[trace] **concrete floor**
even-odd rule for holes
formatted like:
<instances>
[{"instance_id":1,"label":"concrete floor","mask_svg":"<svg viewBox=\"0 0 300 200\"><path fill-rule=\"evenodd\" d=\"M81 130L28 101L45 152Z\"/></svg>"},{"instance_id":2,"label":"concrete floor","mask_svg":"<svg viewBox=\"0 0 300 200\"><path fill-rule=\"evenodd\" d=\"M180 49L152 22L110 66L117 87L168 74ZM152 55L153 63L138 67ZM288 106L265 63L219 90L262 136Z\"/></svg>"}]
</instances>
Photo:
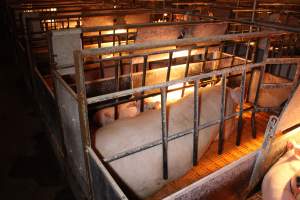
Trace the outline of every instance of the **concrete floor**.
<instances>
[{"instance_id":1,"label":"concrete floor","mask_svg":"<svg viewBox=\"0 0 300 200\"><path fill-rule=\"evenodd\" d=\"M1 129L0 150L1 154L0 171L0 200L7 200L73 200L74 198L67 185L65 178L61 173L52 151L46 139L44 127L37 112L31 96L26 90L22 75L21 70L17 68L14 63L15 59L13 56L10 45L9 38L2 27L1 35L0 56L0 125ZM1 24L3 24L3 20L1 17Z\"/></svg>"}]
</instances>

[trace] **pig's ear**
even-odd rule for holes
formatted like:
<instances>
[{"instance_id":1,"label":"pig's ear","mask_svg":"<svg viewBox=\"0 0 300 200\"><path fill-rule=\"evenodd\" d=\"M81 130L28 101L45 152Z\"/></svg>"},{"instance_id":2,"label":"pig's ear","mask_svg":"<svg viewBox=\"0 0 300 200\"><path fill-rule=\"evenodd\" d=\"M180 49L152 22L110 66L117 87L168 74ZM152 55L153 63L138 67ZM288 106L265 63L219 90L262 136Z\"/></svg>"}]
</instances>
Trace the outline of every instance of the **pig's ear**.
<instances>
[{"instance_id":1,"label":"pig's ear","mask_svg":"<svg viewBox=\"0 0 300 200\"><path fill-rule=\"evenodd\" d=\"M237 87L233 89L229 88L229 95L230 93L232 100L233 98L234 103L239 104L240 102L241 95L241 91L240 87Z\"/></svg>"}]
</instances>

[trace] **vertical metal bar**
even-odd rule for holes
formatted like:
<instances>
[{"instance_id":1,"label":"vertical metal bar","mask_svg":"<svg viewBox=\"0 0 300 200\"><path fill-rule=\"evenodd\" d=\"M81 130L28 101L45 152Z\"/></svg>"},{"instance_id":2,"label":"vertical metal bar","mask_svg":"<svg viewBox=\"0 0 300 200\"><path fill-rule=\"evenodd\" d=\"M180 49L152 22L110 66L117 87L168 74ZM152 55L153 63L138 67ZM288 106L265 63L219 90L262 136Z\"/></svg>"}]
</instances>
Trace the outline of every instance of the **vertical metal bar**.
<instances>
[{"instance_id":1,"label":"vertical metal bar","mask_svg":"<svg viewBox=\"0 0 300 200\"><path fill-rule=\"evenodd\" d=\"M143 69L142 80L142 86L145 86L146 80L146 76L148 61L148 57L146 54L144 57ZM143 112L144 110L144 100L143 95L144 97L144 92L142 92L141 103L140 112Z\"/></svg>"},{"instance_id":2,"label":"vertical metal bar","mask_svg":"<svg viewBox=\"0 0 300 200\"><path fill-rule=\"evenodd\" d=\"M130 77L131 85L131 89L135 88L134 87L133 76L134 71L134 67L132 63L130 65Z\"/></svg>"},{"instance_id":3,"label":"vertical metal bar","mask_svg":"<svg viewBox=\"0 0 300 200\"><path fill-rule=\"evenodd\" d=\"M104 66L103 67L103 62L104 61L100 60L99 65L100 71L100 77L103 78L105 77ZM100 59L101 59L102 59L102 55L100 55Z\"/></svg>"},{"instance_id":4,"label":"vertical metal bar","mask_svg":"<svg viewBox=\"0 0 300 200\"><path fill-rule=\"evenodd\" d=\"M126 32L126 45L128 45L129 41L128 42L129 38L129 29L127 27Z\"/></svg>"},{"instance_id":5,"label":"vertical metal bar","mask_svg":"<svg viewBox=\"0 0 300 200\"><path fill-rule=\"evenodd\" d=\"M288 64L288 70L287 68L286 78L289 79L291 71L291 69L293 65L292 64Z\"/></svg>"},{"instance_id":6,"label":"vertical metal bar","mask_svg":"<svg viewBox=\"0 0 300 200\"><path fill-rule=\"evenodd\" d=\"M222 154L223 150L224 134L225 117L226 103L226 74L222 74L222 86L221 103L220 118L219 133L218 150L218 154Z\"/></svg>"},{"instance_id":7,"label":"vertical metal bar","mask_svg":"<svg viewBox=\"0 0 300 200\"><path fill-rule=\"evenodd\" d=\"M79 107L81 118L82 123L81 125L84 132L84 134L85 144L90 145L91 144L89 134L89 125L87 115L86 91L85 82L84 71L83 60L82 55L80 51L74 51L75 70L76 74L76 89L79 102Z\"/></svg>"},{"instance_id":8,"label":"vertical metal bar","mask_svg":"<svg viewBox=\"0 0 300 200\"><path fill-rule=\"evenodd\" d=\"M197 165L198 159L198 148L199 124L199 104L199 84L197 79L195 82L194 80L194 120L193 137L193 164L194 166Z\"/></svg>"},{"instance_id":9,"label":"vertical metal bar","mask_svg":"<svg viewBox=\"0 0 300 200\"><path fill-rule=\"evenodd\" d=\"M120 75L120 68L122 64L121 59L121 57L118 61L118 65L116 65L115 70L115 90L116 92L119 91L120 87L119 77ZM119 117L118 105L115 105L114 108L114 118L116 121ZM118 101L118 99L116 99L116 104Z\"/></svg>"},{"instance_id":10,"label":"vertical metal bar","mask_svg":"<svg viewBox=\"0 0 300 200\"><path fill-rule=\"evenodd\" d=\"M238 9L240 5L240 0L236 0L236 8ZM239 18L238 17L239 12L236 12L235 19Z\"/></svg>"},{"instance_id":11,"label":"vertical metal bar","mask_svg":"<svg viewBox=\"0 0 300 200\"><path fill-rule=\"evenodd\" d=\"M120 36L121 35L117 35L118 43L119 46L121 46L121 40L122 40Z\"/></svg>"},{"instance_id":12,"label":"vertical metal bar","mask_svg":"<svg viewBox=\"0 0 300 200\"><path fill-rule=\"evenodd\" d=\"M254 0L253 5L252 11L251 22L253 23L255 21L255 17L256 11L257 0ZM250 28L250 32L252 32L252 28L253 28L251 24Z\"/></svg>"},{"instance_id":13,"label":"vertical metal bar","mask_svg":"<svg viewBox=\"0 0 300 200\"><path fill-rule=\"evenodd\" d=\"M170 80L171 68L172 64L172 60L173 52L169 52L169 59L168 63L167 74L166 81L169 81Z\"/></svg>"},{"instance_id":14,"label":"vertical metal bar","mask_svg":"<svg viewBox=\"0 0 300 200\"><path fill-rule=\"evenodd\" d=\"M115 29L113 29L113 46L115 46Z\"/></svg>"},{"instance_id":15,"label":"vertical metal bar","mask_svg":"<svg viewBox=\"0 0 300 200\"><path fill-rule=\"evenodd\" d=\"M235 42L234 41L234 45L232 53L232 58L231 62L230 67L234 65L235 56L236 52L237 43Z\"/></svg>"},{"instance_id":16,"label":"vertical metal bar","mask_svg":"<svg viewBox=\"0 0 300 200\"><path fill-rule=\"evenodd\" d=\"M243 106L244 102L244 98L246 87L246 70L244 66L242 73L242 77L241 84L240 89L241 87L241 93L239 105L239 111L238 128L237 132L236 145L238 145L239 147L241 140L241 136L243 125L242 121L243 119L243 110L244 112Z\"/></svg>"},{"instance_id":17,"label":"vertical metal bar","mask_svg":"<svg viewBox=\"0 0 300 200\"><path fill-rule=\"evenodd\" d=\"M187 77L188 75L189 69L190 59L191 53L191 49L188 49L188 54L186 62L186 65L184 77ZM184 95L185 91L186 82L184 82L183 85L181 97L185 96Z\"/></svg>"},{"instance_id":18,"label":"vertical metal bar","mask_svg":"<svg viewBox=\"0 0 300 200\"><path fill-rule=\"evenodd\" d=\"M167 109L166 105L167 95L167 88L161 88L161 109L162 127L162 140L163 166L163 177L164 179L168 179L168 134L167 115Z\"/></svg>"},{"instance_id":19,"label":"vertical metal bar","mask_svg":"<svg viewBox=\"0 0 300 200\"><path fill-rule=\"evenodd\" d=\"M207 59L208 50L208 46L205 46L205 49L203 59L203 63L201 72L205 72L206 63Z\"/></svg>"},{"instance_id":20,"label":"vertical metal bar","mask_svg":"<svg viewBox=\"0 0 300 200\"><path fill-rule=\"evenodd\" d=\"M104 70L103 62L102 59L102 55L100 55L99 58L100 58L99 65L100 71L99 69L100 73L100 77L103 78L105 77ZM102 44L102 38L101 31L99 31L99 36L97 37L98 47L99 48L101 48ZM83 39L82 40L83 42Z\"/></svg>"},{"instance_id":21,"label":"vertical metal bar","mask_svg":"<svg viewBox=\"0 0 300 200\"><path fill-rule=\"evenodd\" d=\"M216 63L217 68L213 69L214 70L219 69L222 58L223 52L224 43L222 42L220 46L220 51L218 52L217 56L216 60L217 58L217 65Z\"/></svg>"},{"instance_id":22,"label":"vertical metal bar","mask_svg":"<svg viewBox=\"0 0 300 200\"><path fill-rule=\"evenodd\" d=\"M253 50L252 48L251 62L254 63L256 62L255 57L256 59L256 54L258 46L257 43L258 45L258 41L257 39L254 43Z\"/></svg>"},{"instance_id":23,"label":"vertical metal bar","mask_svg":"<svg viewBox=\"0 0 300 200\"><path fill-rule=\"evenodd\" d=\"M282 57L284 54L283 55L284 47L284 36L282 36L281 40L278 42L280 42L279 49L279 53L278 57ZM276 65L277 67L277 75L280 76L281 76L282 64L278 64Z\"/></svg>"},{"instance_id":24,"label":"vertical metal bar","mask_svg":"<svg viewBox=\"0 0 300 200\"><path fill-rule=\"evenodd\" d=\"M256 134L255 119L255 115L258 108L257 102L258 102L259 93L261 85L262 85L265 71L266 67L266 65L265 64L262 68L261 66L261 71L257 88L254 103L254 107L252 111L251 117L251 121L252 137L255 138L256 138ZM265 61L268 57L268 55L270 43L269 37L266 43L266 46L264 54L263 61Z\"/></svg>"},{"instance_id":25,"label":"vertical metal bar","mask_svg":"<svg viewBox=\"0 0 300 200\"><path fill-rule=\"evenodd\" d=\"M222 58L224 43L221 43L220 48L219 46L220 50L217 52L217 56L216 60L217 58L216 64L213 69L214 70L218 70L220 67L220 65ZM212 82L214 86L215 82L216 84L217 78L214 74L212 77Z\"/></svg>"},{"instance_id":26,"label":"vertical metal bar","mask_svg":"<svg viewBox=\"0 0 300 200\"><path fill-rule=\"evenodd\" d=\"M293 81L293 85L295 86L299 83L300 73L300 64L298 61L296 64L296 70Z\"/></svg>"},{"instance_id":27,"label":"vertical metal bar","mask_svg":"<svg viewBox=\"0 0 300 200\"><path fill-rule=\"evenodd\" d=\"M89 193L93 196L92 181L92 177L91 177L89 161L86 149L86 146L91 147L90 131L89 126L88 116L87 103L84 72L83 59L81 52L81 51L76 50L73 54L74 55L74 59L76 79L76 87L78 103L79 115L80 123L80 127L82 135L82 144L84 153L84 157L86 168L86 172L87 176Z\"/></svg>"},{"instance_id":28,"label":"vertical metal bar","mask_svg":"<svg viewBox=\"0 0 300 200\"><path fill-rule=\"evenodd\" d=\"M250 49L250 40L248 40L247 45L246 53L245 58L245 64L243 68L242 75L241 86L240 84L241 91L240 102L239 107L240 105L239 113L238 126L236 142L236 145L240 145L241 136L243 124L241 123L243 122L242 120L243 110L244 96L246 92L246 71L245 67L248 62L248 60Z\"/></svg>"},{"instance_id":29,"label":"vertical metal bar","mask_svg":"<svg viewBox=\"0 0 300 200\"><path fill-rule=\"evenodd\" d=\"M121 58L119 62L119 68L121 76L122 75L124 74L123 63ZM119 56L123 56L122 55L121 51Z\"/></svg>"}]
</instances>

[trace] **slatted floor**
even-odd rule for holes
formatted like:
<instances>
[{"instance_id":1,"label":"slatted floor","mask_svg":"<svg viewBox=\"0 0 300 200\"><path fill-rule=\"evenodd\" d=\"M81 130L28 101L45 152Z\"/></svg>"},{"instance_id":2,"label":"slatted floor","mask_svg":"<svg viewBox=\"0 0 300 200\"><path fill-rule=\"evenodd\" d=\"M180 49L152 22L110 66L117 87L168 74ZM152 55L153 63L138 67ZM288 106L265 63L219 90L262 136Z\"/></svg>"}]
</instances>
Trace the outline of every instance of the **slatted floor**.
<instances>
[{"instance_id":1,"label":"slatted floor","mask_svg":"<svg viewBox=\"0 0 300 200\"><path fill-rule=\"evenodd\" d=\"M197 166L193 167L189 172L179 179L171 182L164 186L162 189L148 199L154 200L155 199L161 199L181 189L202 178L210 174L236 160L260 148L263 141L264 136L264 132L268 121L269 115L265 113L260 113L256 115L256 124L257 138L253 139L251 135L251 113L244 113L243 120L243 128L241 146L235 146L236 138L236 133L231 134L230 138L224 143L224 150L222 155L218 155L217 151L218 143L214 142L205 154L200 160Z\"/></svg>"}]
</instances>

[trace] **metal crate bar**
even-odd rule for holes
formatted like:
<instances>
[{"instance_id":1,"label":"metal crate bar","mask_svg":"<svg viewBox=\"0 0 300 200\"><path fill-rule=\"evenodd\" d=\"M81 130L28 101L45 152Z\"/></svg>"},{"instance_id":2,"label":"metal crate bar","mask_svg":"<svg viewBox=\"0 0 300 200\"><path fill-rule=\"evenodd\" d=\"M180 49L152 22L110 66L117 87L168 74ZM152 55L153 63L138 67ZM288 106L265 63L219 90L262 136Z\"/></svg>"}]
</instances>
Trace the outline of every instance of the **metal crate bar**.
<instances>
[{"instance_id":1,"label":"metal crate bar","mask_svg":"<svg viewBox=\"0 0 300 200\"><path fill-rule=\"evenodd\" d=\"M223 152L224 134L224 129L225 121L224 123L226 104L226 73L223 73L222 76L222 91L221 102L220 119L221 122L219 128L219 132L218 149L218 154L221 154Z\"/></svg>"},{"instance_id":2,"label":"metal crate bar","mask_svg":"<svg viewBox=\"0 0 300 200\"><path fill-rule=\"evenodd\" d=\"M191 48L189 48L188 51L188 55L186 59L186 66L184 76L185 78L188 77L189 68L191 53ZM184 96L186 83L184 81L183 85L181 97L182 97Z\"/></svg>"},{"instance_id":3,"label":"metal crate bar","mask_svg":"<svg viewBox=\"0 0 300 200\"><path fill-rule=\"evenodd\" d=\"M161 88L161 109L162 127L162 145L163 163L163 177L164 179L168 179L168 130L167 107L166 103L167 99L167 88Z\"/></svg>"},{"instance_id":4,"label":"metal crate bar","mask_svg":"<svg viewBox=\"0 0 300 200\"><path fill-rule=\"evenodd\" d=\"M142 73L142 86L145 86L146 82L146 75L148 64L147 59L148 61L148 56L144 56L143 70ZM141 102L140 112L144 112L144 97L143 99L142 97ZM143 98L144 95L144 92L141 93Z\"/></svg>"},{"instance_id":5,"label":"metal crate bar","mask_svg":"<svg viewBox=\"0 0 300 200\"><path fill-rule=\"evenodd\" d=\"M197 165L198 159L198 145L199 131L200 113L199 91L199 83L196 79L196 81L194 81L194 120L193 137L193 164L194 166Z\"/></svg>"},{"instance_id":6,"label":"metal crate bar","mask_svg":"<svg viewBox=\"0 0 300 200\"><path fill-rule=\"evenodd\" d=\"M239 110L238 127L237 132L236 145L238 145L239 146L241 141L242 127L243 126L242 121L243 120L242 117L244 109L243 107L244 101L245 92L246 80L246 70L244 66L244 69L242 71L242 75L241 86L239 86L243 89L241 89L241 93L239 105Z\"/></svg>"}]
</instances>

